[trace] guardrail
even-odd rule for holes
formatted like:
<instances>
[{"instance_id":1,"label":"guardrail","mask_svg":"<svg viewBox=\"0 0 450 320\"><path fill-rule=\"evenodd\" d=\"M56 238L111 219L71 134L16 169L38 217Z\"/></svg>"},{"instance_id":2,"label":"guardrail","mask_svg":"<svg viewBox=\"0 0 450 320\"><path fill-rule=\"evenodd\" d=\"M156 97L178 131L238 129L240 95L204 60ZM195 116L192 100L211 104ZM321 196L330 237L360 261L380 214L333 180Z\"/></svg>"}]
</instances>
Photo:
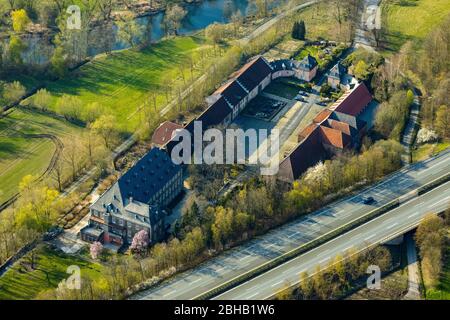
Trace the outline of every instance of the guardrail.
<instances>
[{"instance_id":1,"label":"guardrail","mask_svg":"<svg viewBox=\"0 0 450 320\"><path fill-rule=\"evenodd\" d=\"M286 253L226 282L204 293L193 298L193 300L204 300L212 298L247 281L264 273L271 269L288 261L304 253L329 241L336 237L357 227L399 206L401 202L399 197L383 206L372 211L363 216L357 218L321 236ZM417 194L421 195L450 180L450 172L444 176L437 179L417 189Z\"/></svg>"}]
</instances>

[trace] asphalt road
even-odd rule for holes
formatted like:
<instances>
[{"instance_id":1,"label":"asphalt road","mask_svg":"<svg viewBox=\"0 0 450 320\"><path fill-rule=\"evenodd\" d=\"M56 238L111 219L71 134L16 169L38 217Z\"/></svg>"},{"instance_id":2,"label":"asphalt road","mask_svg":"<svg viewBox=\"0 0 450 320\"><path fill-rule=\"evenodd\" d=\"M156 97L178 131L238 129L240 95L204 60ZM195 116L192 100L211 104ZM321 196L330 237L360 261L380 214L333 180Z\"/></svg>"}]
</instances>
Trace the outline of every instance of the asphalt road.
<instances>
[{"instance_id":1,"label":"asphalt road","mask_svg":"<svg viewBox=\"0 0 450 320\"><path fill-rule=\"evenodd\" d=\"M406 167L373 186L362 191L358 194L333 203L320 210L271 231L240 246L226 252L192 269L182 273L163 283L150 289L134 295L131 299L160 299L164 300L181 299L191 299L286 252L322 235L368 212L412 191L425 184L449 172L450 164L450 150L436 157ZM371 205L363 205L364 196L372 196L376 201Z\"/></svg>"},{"instance_id":2,"label":"asphalt road","mask_svg":"<svg viewBox=\"0 0 450 320\"><path fill-rule=\"evenodd\" d=\"M238 300L255 300L268 299L276 292L283 289L287 283L294 284L298 283L302 272L313 274L318 265L324 267L339 254L343 254L350 249L360 250L372 244L381 243L393 235L399 235L414 228L427 213L443 211L450 204L450 181L432 191L405 203L401 206L365 224L310 251L255 278L216 297L215 299Z\"/></svg>"}]
</instances>

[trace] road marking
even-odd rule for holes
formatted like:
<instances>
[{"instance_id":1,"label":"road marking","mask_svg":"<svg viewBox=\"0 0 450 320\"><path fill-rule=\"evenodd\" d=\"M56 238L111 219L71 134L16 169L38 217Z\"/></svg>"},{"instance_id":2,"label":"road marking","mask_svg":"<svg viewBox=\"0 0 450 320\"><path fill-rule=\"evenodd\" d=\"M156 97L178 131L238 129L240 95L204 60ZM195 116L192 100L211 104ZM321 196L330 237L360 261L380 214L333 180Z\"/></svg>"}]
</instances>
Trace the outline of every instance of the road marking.
<instances>
[{"instance_id":1,"label":"road marking","mask_svg":"<svg viewBox=\"0 0 450 320\"><path fill-rule=\"evenodd\" d=\"M416 212L408 216L408 218L410 218L417 215L421 213L422 212L417 211L419 212Z\"/></svg>"},{"instance_id":2,"label":"road marking","mask_svg":"<svg viewBox=\"0 0 450 320\"><path fill-rule=\"evenodd\" d=\"M341 251L345 252L354 247L352 246L348 246L350 247L347 247Z\"/></svg>"},{"instance_id":3,"label":"road marking","mask_svg":"<svg viewBox=\"0 0 450 320\"><path fill-rule=\"evenodd\" d=\"M248 295L246 299L249 299L259 294L259 292L257 292L249 296Z\"/></svg>"},{"instance_id":4,"label":"road marking","mask_svg":"<svg viewBox=\"0 0 450 320\"><path fill-rule=\"evenodd\" d=\"M364 239L364 240L368 240L376 236L376 233L372 235Z\"/></svg>"},{"instance_id":5,"label":"road marking","mask_svg":"<svg viewBox=\"0 0 450 320\"><path fill-rule=\"evenodd\" d=\"M171 291L168 293L162 296L164 296L165 297L173 294L176 293L176 290L172 290L174 291Z\"/></svg>"},{"instance_id":6,"label":"road marking","mask_svg":"<svg viewBox=\"0 0 450 320\"><path fill-rule=\"evenodd\" d=\"M198 282L202 280L203 279L199 278L195 280L190 282L190 286L191 285Z\"/></svg>"},{"instance_id":7,"label":"road marking","mask_svg":"<svg viewBox=\"0 0 450 320\"><path fill-rule=\"evenodd\" d=\"M388 230L396 226L397 225L399 224L397 223L393 223L393 224L387 227L386 229Z\"/></svg>"},{"instance_id":8,"label":"road marking","mask_svg":"<svg viewBox=\"0 0 450 320\"><path fill-rule=\"evenodd\" d=\"M273 287L274 287L282 283L284 281L282 280L270 286Z\"/></svg>"},{"instance_id":9,"label":"road marking","mask_svg":"<svg viewBox=\"0 0 450 320\"><path fill-rule=\"evenodd\" d=\"M325 258L319 261L319 264L321 264L326 261L330 259L329 258L330 257Z\"/></svg>"}]
</instances>

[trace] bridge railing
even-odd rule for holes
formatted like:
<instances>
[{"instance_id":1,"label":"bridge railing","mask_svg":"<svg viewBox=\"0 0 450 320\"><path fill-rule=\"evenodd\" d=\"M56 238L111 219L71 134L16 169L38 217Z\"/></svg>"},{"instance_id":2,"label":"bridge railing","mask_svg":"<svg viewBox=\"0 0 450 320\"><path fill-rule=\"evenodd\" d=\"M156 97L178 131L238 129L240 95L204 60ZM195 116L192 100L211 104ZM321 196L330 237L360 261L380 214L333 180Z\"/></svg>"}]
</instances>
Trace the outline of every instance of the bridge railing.
<instances>
[{"instance_id":1,"label":"bridge railing","mask_svg":"<svg viewBox=\"0 0 450 320\"><path fill-rule=\"evenodd\" d=\"M286 253L240 275L204 293L193 298L193 300L203 300L210 299L270 270L298 256L335 238L340 235L345 233L399 206L401 202L401 197L400 197L376 209L341 226ZM417 196L421 195L441 185L450 180L450 172L444 176L437 179L417 189L416 192Z\"/></svg>"}]
</instances>

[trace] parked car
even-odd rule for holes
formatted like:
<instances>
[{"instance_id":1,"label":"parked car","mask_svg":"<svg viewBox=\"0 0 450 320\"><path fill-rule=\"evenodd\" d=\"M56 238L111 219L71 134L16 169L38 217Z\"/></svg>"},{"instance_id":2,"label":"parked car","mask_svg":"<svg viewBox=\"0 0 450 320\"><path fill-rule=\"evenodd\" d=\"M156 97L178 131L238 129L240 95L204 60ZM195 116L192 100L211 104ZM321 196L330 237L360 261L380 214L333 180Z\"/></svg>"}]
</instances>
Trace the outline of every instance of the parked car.
<instances>
[{"instance_id":1,"label":"parked car","mask_svg":"<svg viewBox=\"0 0 450 320\"><path fill-rule=\"evenodd\" d=\"M367 205L372 203L375 202L374 198L370 196L368 197L363 198L363 203Z\"/></svg>"},{"instance_id":2,"label":"parked car","mask_svg":"<svg viewBox=\"0 0 450 320\"><path fill-rule=\"evenodd\" d=\"M63 232L63 228L59 227L53 227L43 235L43 239L44 241L48 241L53 239L57 237L57 236Z\"/></svg>"}]
</instances>

